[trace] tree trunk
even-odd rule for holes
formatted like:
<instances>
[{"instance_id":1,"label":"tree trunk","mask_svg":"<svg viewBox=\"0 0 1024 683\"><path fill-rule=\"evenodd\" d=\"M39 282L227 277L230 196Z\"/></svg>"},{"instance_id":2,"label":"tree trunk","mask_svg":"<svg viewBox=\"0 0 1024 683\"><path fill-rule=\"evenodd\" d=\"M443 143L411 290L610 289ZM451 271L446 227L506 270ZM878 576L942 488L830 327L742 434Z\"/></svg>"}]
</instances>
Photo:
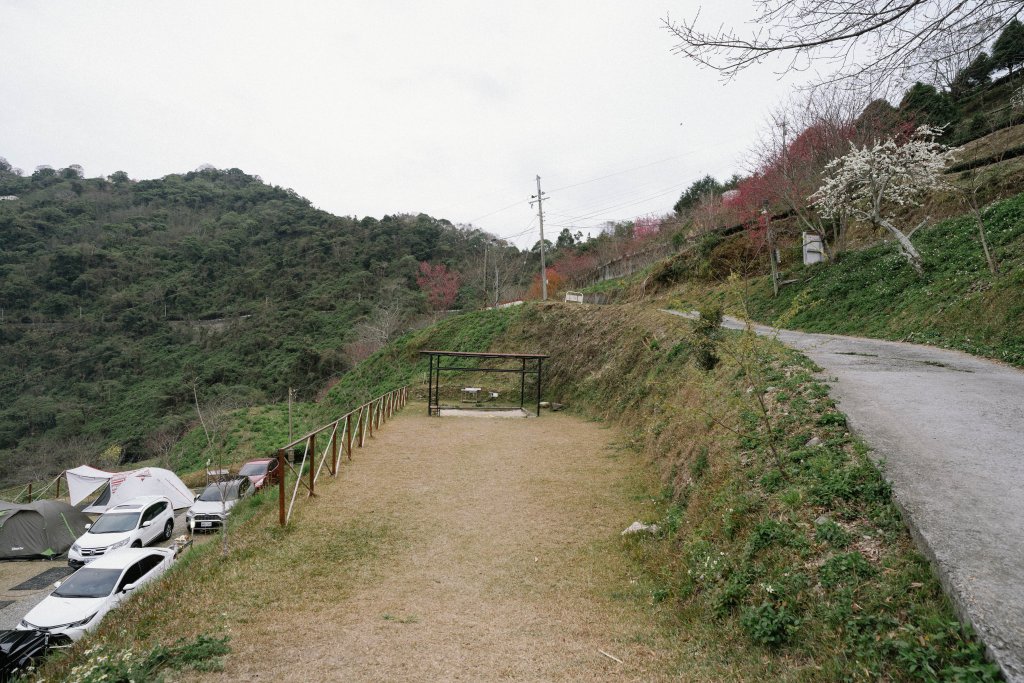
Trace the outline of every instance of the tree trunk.
<instances>
[{"instance_id":1,"label":"tree trunk","mask_svg":"<svg viewBox=\"0 0 1024 683\"><path fill-rule=\"evenodd\" d=\"M889 231L896 239L901 253L918 275L923 275L923 259L910 240L905 234L884 218L876 214L875 219L877 223Z\"/></svg>"},{"instance_id":2,"label":"tree trunk","mask_svg":"<svg viewBox=\"0 0 1024 683\"><path fill-rule=\"evenodd\" d=\"M998 266L991 253L987 240L984 224L980 211L977 207L976 201L971 203L972 212L975 218L978 229L980 239L984 254L990 273L994 275L998 273Z\"/></svg>"}]
</instances>

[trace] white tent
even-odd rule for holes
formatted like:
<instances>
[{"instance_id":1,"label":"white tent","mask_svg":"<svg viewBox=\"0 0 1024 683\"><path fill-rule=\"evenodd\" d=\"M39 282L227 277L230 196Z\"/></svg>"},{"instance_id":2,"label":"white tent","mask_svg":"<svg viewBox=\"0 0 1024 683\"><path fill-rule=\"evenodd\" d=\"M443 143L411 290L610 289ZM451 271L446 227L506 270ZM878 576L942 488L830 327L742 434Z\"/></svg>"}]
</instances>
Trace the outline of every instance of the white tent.
<instances>
[{"instance_id":1,"label":"white tent","mask_svg":"<svg viewBox=\"0 0 1024 683\"><path fill-rule=\"evenodd\" d=\"M71 505L76 505L95 491L101 486L106 484L114 474L85 465L72 469L66 470L65 475L68 486Z\"/></svg>"},{"instance_id":2,"label":"white tent","mask_svg":"<svg viewBox=\"0 0 1024 683\"><path fill-rule=\"evenodd\" d=\"M159 468L147 468L126 472L112 473L85 466L65 471L69 491L71 504L76 505L102 487L99 497L83 511L97 513L136 497L150 495L160 495L168 497L175 509L190 507L194 501L194 496L190 489L171 471Z\"/></svg>"}]
</instances>

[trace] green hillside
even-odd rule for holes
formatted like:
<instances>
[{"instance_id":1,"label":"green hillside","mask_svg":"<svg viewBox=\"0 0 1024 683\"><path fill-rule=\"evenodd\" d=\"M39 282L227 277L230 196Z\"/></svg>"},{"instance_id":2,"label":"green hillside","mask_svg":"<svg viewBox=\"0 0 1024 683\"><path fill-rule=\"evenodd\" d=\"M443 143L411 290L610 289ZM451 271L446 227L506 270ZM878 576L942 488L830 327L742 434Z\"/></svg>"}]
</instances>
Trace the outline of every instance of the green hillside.
<instances>
[{"instance_id":1,"label":"green hillside","mask_svg":"<svg viewBox=\"0 0 1024 683\"><path fill-rule=\"evenodd\" d=\"M361 341L357 324L387 310L387 326L377 336L400 333L429 312L416 280L420 262L426 261L460 271L479 262L488 235L421 214L370 218L338 217L315 208L291 190L269 185L239 170L204 169L154 180L132 181L121 171L107 178L84 178L78 167L56 170L44 167L22 176L0 159L0 196L17 198L0 201L0 389L0 480L8 483L55 474L66 464L107 464L162 455L196 419L195 399L210 414L251 404L282 402L292 386L300 399L309 399L352 364L345 345ZM465 277L454 306L472 306L480 297Z\"/></svg>"},{"instance_id":2,"label":"green hillside","mask_svg":"<svg viewBox=\"0 0 1024 683\"><path fill-rule=\"evenodd\" d=\"M974 218L968 215L950 219L916 234L913 240L925 258L925 275L918 277L898 254L893 242L843 254L837 262L799 266L799 252L793 253L781 278L786 284L775 299L769 278L763 276L728 282L730 258L745 237L738 236L716 245L705 254L696 249L665 263L654 270L667 280L678 282L663 299L681 308L692 308L711 303L723 305L729 313L757 321L809 331L848 334L933 344L1024 365L1024 194L986 207L981 214L995 259L1000 269L990 274L983 255Z\"/></svg>"}]
</instances>

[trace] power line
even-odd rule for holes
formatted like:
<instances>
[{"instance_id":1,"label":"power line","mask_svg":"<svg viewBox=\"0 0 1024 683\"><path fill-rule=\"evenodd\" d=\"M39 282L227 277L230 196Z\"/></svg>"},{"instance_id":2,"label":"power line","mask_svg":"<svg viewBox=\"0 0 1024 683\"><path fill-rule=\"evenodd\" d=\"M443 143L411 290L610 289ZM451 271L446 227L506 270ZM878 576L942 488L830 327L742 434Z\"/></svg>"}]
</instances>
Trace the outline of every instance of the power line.
<instances>
[{"instance_id":1,"label":"power line","mask_svg":"<svg viewBox=\"0 0 1024 683\"><path fill-rule=\"evenodd\" d=\"M471 224L477 221L483 219L516 207L521 205L521 201L518 201L496 210L478 217L472 219L467 222Z\"/></svg>"},{"instance_id":2,"label":"power line","mask_svg":"<svg viewBox=\"0 0 1024 683\"><path fill-rule=\"evenodd\" d=\"M609 178L640 170L685 157L695 152L715 146L713 145L706 145L704 146L692 149L680 154L613 172L586 180L561 186L546 192L549 194L577 187ZM485 214L475 217L467 222L472 223L503 212L521 205L517 201Z\"/></svg>"},{"instance_id":3,"label":"power line","mask_svg":"<svg viewBox=\"0 0 1024 683\"><path fill-rule=\"evenodd\" d=\"M627 173L663 163L687 156L692 152L692 150L685 153L666 158L656 161L615 172L587 180L563 186L550 190L549 193L552 193L576 187Z\"/></svg>"},{"instance_id":4,"label":"power line","mask_svg":"<svg viewBox=\"0 0 1024 683\"><path fill-rule=\"evenodd\" d=\"M657 193L645 196L637 200L609 205L581 213L574 216L564 216L573 221L578 221L585 220L599 216L613 210L632 206L676 192L682 187L689 184L685 182L665 189Z\"/></svg>"}]
</instances>

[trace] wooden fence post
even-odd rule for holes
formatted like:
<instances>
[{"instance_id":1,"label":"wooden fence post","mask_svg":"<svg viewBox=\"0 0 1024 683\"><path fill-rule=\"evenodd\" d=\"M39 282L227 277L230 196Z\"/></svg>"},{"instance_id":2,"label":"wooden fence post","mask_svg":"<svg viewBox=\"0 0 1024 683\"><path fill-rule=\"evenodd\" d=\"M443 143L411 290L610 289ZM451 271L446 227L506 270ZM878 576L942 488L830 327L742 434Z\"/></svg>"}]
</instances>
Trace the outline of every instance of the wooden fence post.
<instances>
[{"instance_id":1,"label":"wooden fence post","mask_svg":"<svg viewBox=\"0 0 1024 683\"><path fill-rule=\"evenodd\" d=\"M279 483L278 487L279 491L279 522L282 527L286 525L285 498L285 449L278 449L278 461Z\"/></svg>"},{"instance_id":2,"label":"wooden fence post","mask_svg":"<svg viewBox=\"0 0 1024 683\"><path fill-rule=\"evenodd\" d=\"M369 434L370 438L374 437L373 436L374 428L374 402L372 401L367 404L367 418Z\"/></svg>"},{"instance_id":3,"label":"wooden fence post","mask_svg":"<svg viewBox=\"0 0 1024 683\"><path fill-rule=\"evenodd\" d=\"M353 437L352 432L352 413L350 412L346 417L346 446L348 459L351 461L352 457L352 441Z\"/></svg>"}]
</instances>

